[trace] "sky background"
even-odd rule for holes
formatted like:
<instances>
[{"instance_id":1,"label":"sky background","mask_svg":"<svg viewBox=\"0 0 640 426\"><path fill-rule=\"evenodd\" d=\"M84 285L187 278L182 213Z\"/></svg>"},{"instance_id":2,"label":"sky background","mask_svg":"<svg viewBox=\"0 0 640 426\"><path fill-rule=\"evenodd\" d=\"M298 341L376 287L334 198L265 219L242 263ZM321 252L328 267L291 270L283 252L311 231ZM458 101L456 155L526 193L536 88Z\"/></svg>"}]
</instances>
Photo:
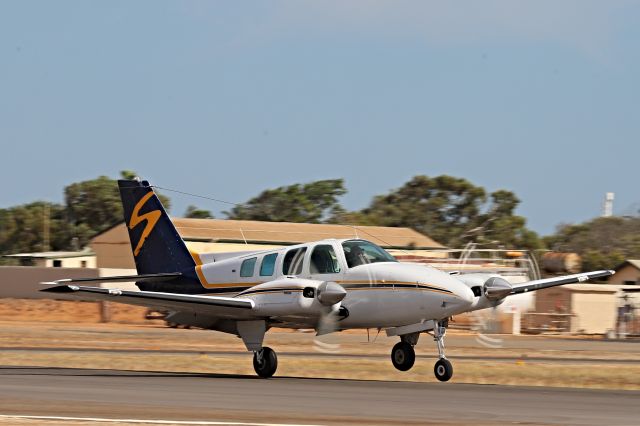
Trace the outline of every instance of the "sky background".
<instances>
[{"instance_id":1,"label":"sky background","mask_svg":"<svg viewBox=\"0 0 640 426\"><path fill-rule=\"evenodd\" d=\"M518 211L535 231L549 235L559 223L575 223L599 216L605 191L616 192L614 214L634 214L640 209L638 185L640 150L640 7L639 1L344 1L54 1L0 1L0 208L38 200L62 202L64 185L102 175L117 177L120 170L131 169L154 184L240 203L268 188L321 179L344 178L349 192L341 201L349 209L364 208L374 195L388 192L418 174L462 176L488 190L513 190L522 201ZM189 203L218 213L229 206L168 193L173 200L172 214L181 215Z\"/></svg>"}]
</instances>

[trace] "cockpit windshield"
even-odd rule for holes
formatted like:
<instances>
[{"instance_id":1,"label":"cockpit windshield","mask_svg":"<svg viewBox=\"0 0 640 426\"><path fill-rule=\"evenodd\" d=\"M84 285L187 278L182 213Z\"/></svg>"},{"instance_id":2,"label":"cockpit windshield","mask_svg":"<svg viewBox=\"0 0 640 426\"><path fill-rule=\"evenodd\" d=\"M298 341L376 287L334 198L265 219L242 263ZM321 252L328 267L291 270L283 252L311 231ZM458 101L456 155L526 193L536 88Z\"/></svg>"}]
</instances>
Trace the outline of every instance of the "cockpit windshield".
<instances>
[{"instance_id":1,"label":"cockpit windshield","mask_svg":"<svg viewBox=\"0 0 640 426\"><path fill-rule=\"evenodd\" d=\"M342 245L347 263L349 268L365 264L368 264L380 262L397 262L397 260L382 248L368 241L362 240L349 240L342 243Z\"/></svg>"}]
</instances>

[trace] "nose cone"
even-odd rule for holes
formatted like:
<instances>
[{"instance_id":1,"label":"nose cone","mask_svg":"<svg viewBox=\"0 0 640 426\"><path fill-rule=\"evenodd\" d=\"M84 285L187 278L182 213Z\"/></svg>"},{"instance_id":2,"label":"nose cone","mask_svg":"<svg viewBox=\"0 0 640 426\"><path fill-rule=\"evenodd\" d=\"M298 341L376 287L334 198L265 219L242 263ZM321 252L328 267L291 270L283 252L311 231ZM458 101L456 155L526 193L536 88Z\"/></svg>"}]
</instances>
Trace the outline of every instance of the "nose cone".
<instances>
[{"instance_id":1,"label":"nose cone","mask_svg":"<svg viewBox=\"0 0 640 426\"><path fill-rule=\"evenodd\" d=\"M467 285L460 283L461 285L456 286L456 288L454 292L457 297L460 301L462 305L469 306L474 303L475 297L473 292Z\"/></svg>"},{"instance_id":2,"label":"nose cone","mask_svg":"<svg viewBox=\"0 0 640 426\"><path fill-rule=\"evenodd\" d=\"M448 286L453 294L447 298L442 307L446 310L442 313L449 315L458 315L470 311L475 301L475 296L468 286L458 281L453 285Z\"/></svg>"},{"instance_id":3,"label":"nose cone","mask_svg":"<svg viewBox=\"0 0 640 426\"><path fill-rule=\"evenodd\" d=\"M476 301L476 299L470 287L455 277L448 274L442 273L439 278L438 284L447 289L451 293L445 300L445 306L450 309L450 315L459 314L468 311Z\"/></svg>"}]
</instances>

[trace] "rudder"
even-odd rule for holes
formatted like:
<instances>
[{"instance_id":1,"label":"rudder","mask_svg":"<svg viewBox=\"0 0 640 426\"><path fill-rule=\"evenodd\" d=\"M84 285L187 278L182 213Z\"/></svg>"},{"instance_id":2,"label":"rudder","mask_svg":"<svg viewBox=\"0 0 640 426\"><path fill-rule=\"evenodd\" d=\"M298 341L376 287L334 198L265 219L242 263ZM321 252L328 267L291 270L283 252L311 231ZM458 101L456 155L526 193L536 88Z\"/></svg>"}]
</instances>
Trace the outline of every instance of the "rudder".
<instances>
[{"instance_id":1,"label":"rudder","mask_svg":"<svg viewBox=\"0 0 640 426\"><path fill-rule=\"evenodd\" d=\"M119 180L118 185L123 205L125 224L127 228L138 274L147 274L173 272L180 272L187 278L197 279L195 272L196 265L194 260L154 191L147 181L129 180Z\"/></svg>"}]
</instances>

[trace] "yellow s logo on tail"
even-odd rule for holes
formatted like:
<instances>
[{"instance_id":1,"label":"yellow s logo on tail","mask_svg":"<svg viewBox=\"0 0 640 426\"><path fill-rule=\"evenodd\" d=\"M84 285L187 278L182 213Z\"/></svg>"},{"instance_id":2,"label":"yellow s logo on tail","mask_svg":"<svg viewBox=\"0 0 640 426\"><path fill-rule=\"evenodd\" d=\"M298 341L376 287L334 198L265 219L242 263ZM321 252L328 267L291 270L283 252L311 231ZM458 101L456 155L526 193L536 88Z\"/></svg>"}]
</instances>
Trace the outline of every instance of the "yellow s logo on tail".
<instances>
[{"instance_id":1,"label":"yellow s logo on tail","mask_svg":"<svg viewBox=\"0 0 640 426\"><path fill-rule=\"evenodd\" d=\"M138 256L139 253L145 241L157 223L161 216L161 212L157 210L152 211L139 216L139 212L143 205L155 194L151 191L141 198L135 206L132 213L129 225L129 229L133 229L144 220L148 221L145 228L134 251L134 256Z\"/></svg>"}]
</instances>

